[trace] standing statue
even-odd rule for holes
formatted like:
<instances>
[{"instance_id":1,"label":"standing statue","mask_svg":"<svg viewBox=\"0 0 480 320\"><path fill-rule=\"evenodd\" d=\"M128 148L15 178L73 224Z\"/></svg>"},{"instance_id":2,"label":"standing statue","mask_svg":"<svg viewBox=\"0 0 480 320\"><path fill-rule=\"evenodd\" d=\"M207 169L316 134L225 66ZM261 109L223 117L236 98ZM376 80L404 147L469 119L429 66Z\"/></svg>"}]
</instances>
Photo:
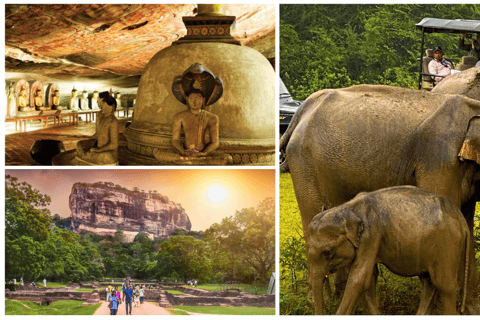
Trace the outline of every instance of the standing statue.
<instances>
[{"instance_id":1,"label":"standing statue","mask_svg":"<svg viewBox=\"0 0 480 320\"><path fill-rule=\"evenodd\" d=\"M99 108L98 104L98 100L99 92L95 90L93 93L93 95L91 101L91 106L92 110L98 110Z\"/></svg>"},{"instance_id":2,"label":"standing statue","mask_svg":"<svg viewBox=\"0 0 480 320\"><path fill-rule=\"evenodd\" d=\"M194 64L183 73L183 75L175 77L172 88L173 93L177 99L188 107L188 110L175 114L173 118L172 135L172 144L176 153L169 153L164 150L158 149L154 150L154 155L157 160L162 162L169 161L176 164L204 164L225 165L233 161L230 155L218 152L214 152L219 146L219 117L207 110L207 107L217 101L223 95L223 82L221 78L215 78L213 74L206 68L199 64ZM181 141L181 133L182 129L185 137L184 142Z\"/></svg>"},{"instance_id":3,"label":"standing statue","mask_svg":"<svg viewBox=\"0 0 480 320\"><path fill-rule=\"evenodd\" d=\"M36 111L37 110L42 110L40 111L46 110L50 110L50 108L46 107L43 102L43 94L41 89L37 89L35 93L34 103Z\"/></svg>"},{"instance_id":4,"label":"standing statue","mask_svg":"<svg viewBox=\"0 0 480 320\"><path fill-rule=\"evenodd\" d=\"M23 86L20 91L20 93L17 99L17 106L19 111L26 111L28 108L29 110L28 103L28 99L25 86L24 88Z\"/></svg>"},{"instance_id":5,"label":"standing statue","mask_svg":"<svg viewBox=\"0 0 480 320\"><path fill-rule=\"evenodd\" d=\"M54 96L52 98L52 110L63 110L64 108L64 107L60 105L59 89L54 91Z\"/></svg>"},{"instance_id":6,"label":"standing statue","mask_svg":"<svg viewBox=\"0 0 480 320\"><path fill-rule=\"evenodd\" d=\"M98 115L96 123L96 131L92 138L93 139L79 141L77 144L77 149L76 159L77 159L90 165L118 165L118 121L115 116L116 106L116 102L114 98L110 96L108 92L103 92L99 94L98 103L101 111Z\"/></svg>"},{"instance_id":7,"label":"standing statue","mask_svg":"<svg viewBox=\"0 0 480 320\"><path fill-rule=\"evenodd\" d=\"M117 92L116 96L117 108L121 108L122 107L121 102L121 93Z\"/></svg>"},{"instance_id":8,"label":"standing statue","mask_svg":"<svg viewBox=\"0 0 480 320\"><path fill-rule=\"evenodd\" d=\"M89 110L88 92L85 89L82 93L82 97L80 99L80 109L83 110Z\"/></svg>"},{"instance_id":9,"label":"standing statue","mask_svg":"<svg viewBox=\"0 0 480 320\"><path fill-rule=\"evenodd\" d=\"M77 111L78 109L78 98L76 97L77 93L77 90L74 88L73 87L72 94L72 95L70 99L69 100L69 106L68 108L73 111Z\"/></svg>"},{"instance_id":10,"label":"standing statue","mask_svg":"<svg viewBox=\"0 0 480 320\"><path fill-rule=\"evenodd\" d=\"M9 92L7 98L7 111L6 116L9 117L16 117L17 115L17 103L15 97L14 88L15 90L14 86L9 86Z\"/></svg>"}]
</instances>

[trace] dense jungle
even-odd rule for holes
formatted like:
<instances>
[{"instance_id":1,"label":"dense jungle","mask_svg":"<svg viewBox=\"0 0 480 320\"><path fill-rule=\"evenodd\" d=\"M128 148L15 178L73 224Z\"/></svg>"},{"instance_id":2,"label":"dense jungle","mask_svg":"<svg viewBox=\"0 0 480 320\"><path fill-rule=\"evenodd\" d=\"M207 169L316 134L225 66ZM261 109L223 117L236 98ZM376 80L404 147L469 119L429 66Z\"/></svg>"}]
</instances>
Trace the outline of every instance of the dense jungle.
<instances>
[{"instance_id":1,"label":"dense jungle","mask_svg":"<svg viewBox=\"0 0 480 320\"><path fill-rule=\"evenodd\" d=\"M457 5L437 4L433 5L421 4L380 5L376 4L342 5L295 5L280 5L280 75L294 99L303 100L316 91L326 88L340 88L362 83L373 84L386 84L404 87L417 88L421 39L421 32L414 26L426 17L448 19L480 19L480 4L465 4ZM460 34L447 34L434 33L425 35L425 48L442 47L445 56L451 59L456 65L467 52L458 48Z\"/></svg>"}]
</instances>

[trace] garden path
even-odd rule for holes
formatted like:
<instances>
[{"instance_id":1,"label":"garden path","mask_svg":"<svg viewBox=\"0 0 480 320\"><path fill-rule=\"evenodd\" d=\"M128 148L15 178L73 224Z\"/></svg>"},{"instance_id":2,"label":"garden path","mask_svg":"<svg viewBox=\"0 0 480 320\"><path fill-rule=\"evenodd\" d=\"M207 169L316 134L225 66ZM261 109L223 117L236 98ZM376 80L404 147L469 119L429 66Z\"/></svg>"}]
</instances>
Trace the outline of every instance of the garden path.
<instances>
[{"instance_id":1,"label":"garden path","mask_svg":"<svg viewBox=\"0 0 480 320\"><path fill-rule=\"evenodd\" d=\"M143 304L139 304L139 307L135 307L133 304L132 311L132 315L171 315L171 313L165 309L156 305L152 303L145 302ZM102 304L96 311L93 315L110 315L110 311L108 307L108 302L104 301L103 300ZM126 308L123 302L119 307L117 315L126 315Z\"/></svg>"}]
</instances>

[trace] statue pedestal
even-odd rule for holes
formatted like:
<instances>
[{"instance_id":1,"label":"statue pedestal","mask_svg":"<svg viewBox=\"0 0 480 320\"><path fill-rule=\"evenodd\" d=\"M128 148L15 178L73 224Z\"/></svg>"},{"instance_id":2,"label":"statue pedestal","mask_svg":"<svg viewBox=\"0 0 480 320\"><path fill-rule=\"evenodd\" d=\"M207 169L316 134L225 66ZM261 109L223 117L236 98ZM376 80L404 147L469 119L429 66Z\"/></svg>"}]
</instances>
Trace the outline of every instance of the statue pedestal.
<instances>
[{"instance_id":1,"label":"statue pedestal","mask_svg":"<svg viewBox=\"0 0 480 320\"><path fill-rule=\"evenodd\" d=\"M76 151L77 150L73 149L66 152L59 154L52 159L52 165L57 166L117 166L119 165L118 161L117 163L109 164L103 164L103 165L91 163L77 157L76 155Z\"/></svg>"}]
</instances>

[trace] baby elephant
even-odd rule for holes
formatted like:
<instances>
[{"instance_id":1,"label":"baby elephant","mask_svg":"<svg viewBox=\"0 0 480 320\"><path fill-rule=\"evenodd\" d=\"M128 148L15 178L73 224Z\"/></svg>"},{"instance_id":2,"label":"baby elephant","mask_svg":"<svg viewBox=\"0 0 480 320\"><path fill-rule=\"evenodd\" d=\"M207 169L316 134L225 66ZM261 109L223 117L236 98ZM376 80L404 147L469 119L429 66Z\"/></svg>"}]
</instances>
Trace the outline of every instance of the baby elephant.
<instances>
[{"instance_id":1,"label":"baby elephant","mask_svg":"<svg viewBox=\"0 0 480 320\"><path fill-rule=\"evenodd\" d=\"M403 186L384 189L369 193L361 193L349 202L316 215L312 220L309 226L308 260L314 267L309 271L312 291L314 295L315 313L322 314L323 302L323 283L326 275L333 273L343 267L349 268L349 275L345 290L337 314L352 315L358 296L365 292L369 311L374 314L378 314L375 286L374 269L377 263L381 263L394 273L403 276L419 276L422 280L424 287L419 308L417 314L426 314L436 290L440 297L444 314L456 314L457 278L466 282L468 271L469 229L460 209L450 199L436 195L426 190L410 186ZM462 314L465 302L465 289L462 304Z\"/></svg>"}]
</instances>

